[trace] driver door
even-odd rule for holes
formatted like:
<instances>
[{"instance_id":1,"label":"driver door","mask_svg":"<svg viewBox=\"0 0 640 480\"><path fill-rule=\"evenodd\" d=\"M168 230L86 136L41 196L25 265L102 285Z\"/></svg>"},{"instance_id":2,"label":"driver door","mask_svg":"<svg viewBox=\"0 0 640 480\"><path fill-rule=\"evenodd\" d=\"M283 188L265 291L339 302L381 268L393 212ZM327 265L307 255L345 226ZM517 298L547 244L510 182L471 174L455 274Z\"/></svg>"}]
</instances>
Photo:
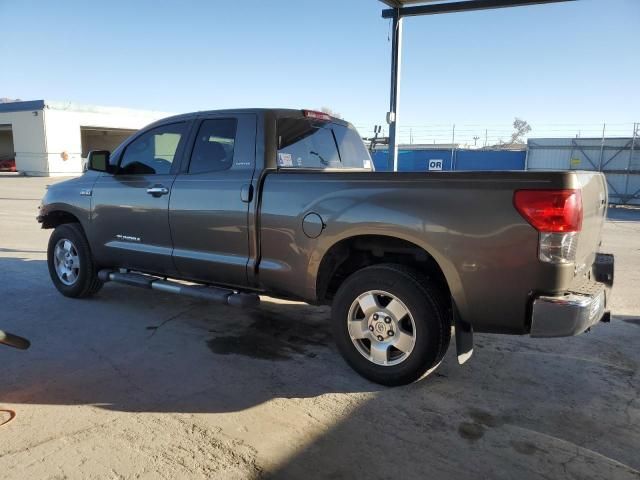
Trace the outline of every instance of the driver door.
<instances>
[{"instance_id":1,"label":"driver door","mask_svg":"<svg viewBox=\"0 0 640 480\"><path fill-rule=\"evenodd\" d=\"M119 165L115 175L103 174L97 179L92 191L92 218L90 231L92 250L97 261L100 265L128 268L159 274L170 274L175 272L172 259L173 246L169 226L168 208L171 191L180 164L190 125L189 120L159 126L143 132L132 139L112 161Z\"/></svg>"}]
</instances>

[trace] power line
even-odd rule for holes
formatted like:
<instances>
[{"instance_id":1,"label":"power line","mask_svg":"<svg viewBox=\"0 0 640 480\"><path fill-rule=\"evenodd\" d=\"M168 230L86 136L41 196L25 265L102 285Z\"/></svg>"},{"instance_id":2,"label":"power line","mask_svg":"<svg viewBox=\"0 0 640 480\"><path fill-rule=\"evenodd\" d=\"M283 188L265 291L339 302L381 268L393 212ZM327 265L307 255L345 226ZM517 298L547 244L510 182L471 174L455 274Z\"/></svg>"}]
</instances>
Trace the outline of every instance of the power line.
<instances>
[{"instance_id":1,"label":"power line","mask_svg":"<svg viewBox=\"0 0 640 480\"><path fill-rule=\"evenodd\" d=\"M455 131L455 143L462 145L478 146L478 140L482 139L481 146L510 142L514 129L511 124L503 124L489 123L485 124L456 122ZM528 138L543 138L547 137L570 138L602 138L603 123L554 123L532 124L530 133L522 136L523 142ZM399 126L397 133L399 140L404 143L423 144L430 144L437 143L448 144L452 143L454 124L432 123L428 124L415 124ZM636 122L606 122L606 137L632 137ZM359 124L355 126L363 136L369 136L373 129L373 125ZM383 130L382 135L387 135Z\"/></svg>"}]
</instances>

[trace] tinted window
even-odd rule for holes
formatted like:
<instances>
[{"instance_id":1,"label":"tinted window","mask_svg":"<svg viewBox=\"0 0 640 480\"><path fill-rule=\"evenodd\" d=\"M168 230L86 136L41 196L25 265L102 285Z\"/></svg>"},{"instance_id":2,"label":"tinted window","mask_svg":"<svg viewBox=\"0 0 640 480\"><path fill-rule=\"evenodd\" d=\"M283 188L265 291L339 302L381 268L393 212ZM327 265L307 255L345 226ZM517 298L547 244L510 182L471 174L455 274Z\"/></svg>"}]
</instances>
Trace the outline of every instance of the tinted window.
<instances>
[{"instance_id":1,"label":"tinted window","mask_svg":"<svg viewBox=\"0 0 640 480\"><path fill-rule=\"evenodd\" d=\"M203 121L199 129L192 154L189 169L189 173L199 173L220 171L228 169L232 166L233 162L235 141L237 126L237 121L234 119L214 119Z\"/></svg>"},{"instance_id":2,"label":"tinted window","mask_svg":"<svg viewBox=\"0 0 640 480\"><path fill-rule=\"evenodd\" d=\"M372 165L370 154L356 130L350 126L336 125L332 127L339 149L343 167L348 168L365 168L370 169Z\"/></svg>"},{"instance_id":3,"label":"tinted window","mask_svg":"<svg viewBox=\"0 0 640 480\"><path fill-rule=\"evenodd\" d=\"M179 145L184 133L185 127L185 123L178 123L158 127L143 134L126 147L120 165L119 173L126 174L169 174L173 162Z\"/></svg>"},{"instance_id":4,"label":"tinted window","mask_svg":"<svg viewBox=\"0 0 640 480\"><path fill-rule=\"evenodd\" d=\"M309 119L284 118L278 121L278 167L334 168L370 168L371 164L369 155L357 133L351 128L339 124L322 122Z\"/></svg>"}]
</instances>

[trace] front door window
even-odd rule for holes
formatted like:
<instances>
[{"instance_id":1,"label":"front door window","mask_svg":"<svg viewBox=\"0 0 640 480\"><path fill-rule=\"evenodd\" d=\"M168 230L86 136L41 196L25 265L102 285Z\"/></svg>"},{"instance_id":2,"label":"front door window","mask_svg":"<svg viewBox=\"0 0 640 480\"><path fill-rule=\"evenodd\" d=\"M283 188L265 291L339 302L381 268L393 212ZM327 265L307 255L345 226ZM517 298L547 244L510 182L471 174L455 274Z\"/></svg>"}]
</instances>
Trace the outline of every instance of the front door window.
<instances>
[{"instance_id":1,"label":"front door window","mask_svg":"<svg viewBox=\"0 0 640 480\"><path fill-rule=\"evenodd\" d=\"M139 174L143 175L156 174L170 174L180 142L184 135L185 123L177 123L159 127L151 130L140 136L127 146L124 152L120 163L119 174Z\"/></svg>"}]
</instances>

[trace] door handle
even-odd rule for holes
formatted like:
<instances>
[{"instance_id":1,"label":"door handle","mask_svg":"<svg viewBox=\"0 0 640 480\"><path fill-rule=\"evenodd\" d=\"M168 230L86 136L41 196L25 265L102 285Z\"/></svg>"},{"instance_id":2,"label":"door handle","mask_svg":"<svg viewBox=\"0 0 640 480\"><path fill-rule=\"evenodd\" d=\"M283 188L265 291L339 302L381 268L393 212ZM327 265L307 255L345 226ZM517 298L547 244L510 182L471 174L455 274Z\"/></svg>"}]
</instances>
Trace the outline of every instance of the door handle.
<instances>
[{"instance_id":1,"label":"door handle","mask_svg":"<svg viewBox=\"0 0 640 480\"><path fill-rule=\"evenodd\" d=\"M161 185L155 185L155 186L148 188L147 188L146 192L151 195L155 197L157 197L168 194L169 193L169 189Z\"/></svg>"}]
</instances>

